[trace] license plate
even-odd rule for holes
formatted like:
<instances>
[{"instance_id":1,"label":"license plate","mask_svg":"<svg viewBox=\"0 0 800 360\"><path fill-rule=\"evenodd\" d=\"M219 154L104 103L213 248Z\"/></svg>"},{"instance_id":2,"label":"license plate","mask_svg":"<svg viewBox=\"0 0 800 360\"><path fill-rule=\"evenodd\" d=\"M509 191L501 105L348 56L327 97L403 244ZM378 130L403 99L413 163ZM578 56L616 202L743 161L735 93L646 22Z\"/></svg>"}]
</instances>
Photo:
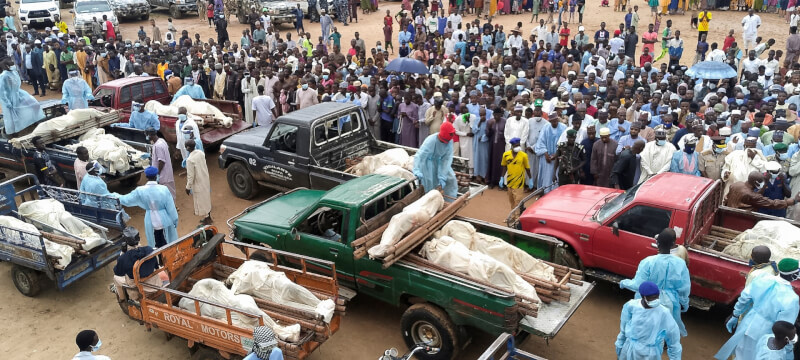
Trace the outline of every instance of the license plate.
<instances>
[{"instance_id":1,"label":"license plate","mask_svg":"<svg viewBox=\"0 0 800 360\"><path fill-rule=\"evenodd\" d=\"M45 19L34 19L35 22L39 22L41 23L45 22Z\"/></svg>"}]
</instances>

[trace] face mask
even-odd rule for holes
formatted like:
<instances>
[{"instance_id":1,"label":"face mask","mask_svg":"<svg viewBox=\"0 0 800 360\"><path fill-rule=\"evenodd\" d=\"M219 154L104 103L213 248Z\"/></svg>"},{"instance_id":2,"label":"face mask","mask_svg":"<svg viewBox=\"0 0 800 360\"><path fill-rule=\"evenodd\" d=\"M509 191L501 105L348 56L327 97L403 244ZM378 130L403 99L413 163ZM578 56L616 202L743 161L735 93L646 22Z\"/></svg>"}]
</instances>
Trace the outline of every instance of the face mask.
<instances>
[{"instance_id":1,"label":"face mask","mask_svg":"<svg viewBox=\"0 0 800 360\"><path fill-rule=\"evenodd\" d=\"M606 93L607 89L606 87L599 87L599 92L602 93Z\"/></svg>"},{"instance_id":2,"label":"face mask","mask_svg":"<svg viewBox=\"0 0 800 360\"><path fill-rule=\"evenodd\" d=\"M710 84L708 85L709 89L713 89L717 86L716 85L712 83L713 84Z\"/></svg>"},{"instance_id":3,"label":"face mask","mask_svg":"<svg viewBox=\"0 0 800 360\"><path fill-rule=\"evenodd\" d=\"M482 80L484 79L480 80L480 84L483 86L487 85L488 81L486 80Z\"/></svg>"},{"instance_id":4,"label":"face mask","mask_svg":"<svg viewBox=\"0 0 800 360\"><path fill-rule=\"evenodd\" d=\"M778 156L779 159L782 160L787 160L788 158L788 154L786 153L779 153Z\"/></svg>"},{"instance_id":5,"label":"face mask","mask_svg":"<svg viewBox=\"0 0 800 360\"><path fill-rule=\"evenodd\" d=\"M517 85L516 87L518 91L522 91L524 88L524 86L522 85Z\"/></svg>"},{"instance_id":6,"label":"face mask","mask_svg":"<svg viewBox=\"0 0 800 360\"><path fill-rule=\"evenodd\" d=\"M737 105L742 105L744 103L744 99L736 99L735 101Z\"/></svg>"},{"instance_id":7,"label":"face mask","mask_svg":"<svg viewBox=\"0 0 800 360\"><path fill-rule=\"evenodd\" d=\"M796 343L797 343L798 339L798 335L796 333L795 335L792 339L788 339L787 337L787 341L793 345Z\"/></svg>"},{"instance_id":8,"label":"face mask","mask_svg":"<svg viewBox=\"0 0 800 360\"><path fill-rule=\"evenodd\" d=\"M646 301L647 305L651 308L655 308L661 305L661 303L660 299L656 299L652 301Z\"/></svg>"},{"instance_id":9,"label":"face mask","mask_svg":"<svg viewBox=\"0 0 800 360\"><path fill-rule=\"evenodd\" d=\"M513 148L513 151L515 152L519 152L523 149L519 146L517 146Z\"/></svg>"},{"instance_id":10,"label":"face mask","mask_svg":"<svg viewBox=\"0 0 800 360\"><path fill-rule=\"evenodd\" d=\"M656 140L657 145L660 146L664 146L666 144L666 140L665 139L663 140Z\"/></svg>"},{"instance_id":11,"label":"face mask","mask_svg":"<svg viewBox=\"0 0 800 360\"><path fill-rule=\"evenodd\" d=\"M567 110L562 110L561 114L563 115L567 115Z\"/></svg>"},{"instance_id":12,"label":"face mask","mask_svg":"<svg viewBox=\"0 0 800 360\"><path fill-rule=\"evenodd\" d=\"M765 184L764 181L759 181L761 182L756 183L756 189L761 189L764 185Z\"/></svg>"},{"instance_id":13,"label":"face mask","mask_svg":"<svg viewBox=\"0 0 800 360\"><path fill-rule=\"evenodd\" d=\"M96 345L93 345L91 351L94 352L98 351L101 348L102 342L99 338L98 341Z\"/></svg>"},{"instance_id":14,"label":"face mask","mask_svg":"<svg viewBox=\"0 0 800 360\"><path fill-rule=\"evenodd\" d=\"M715 146L714 151L714 152L718 154L723 152L726 150L723 148L716 148Z\"/></svg>"},{"instance_id":15,"label":"face mask","mask_svg":"<svg viewBox=\"0 0 800 360\"><path fill-rule=\"evenodd\" d=\"M381 46L377 46L376 49L378 52L382 51L382 47Z\"/></svg>"},{"instance_id":16,"label":"face mask","mask_svg":"<svg viewBox=\"0 0 800 360\"><path fill-rule=\"evenodd\" d=\"M695 148L694 147L686 146L684 149L684 151L688 154L693 154L695 150Z\"/></svg>"},{"instance_id":17,"label":"face mask","mask_svg":"<svg viewBox=\"0 0 800 360\"><path fill-rule=\"evenodd\" d=\"M578 92L578 89L576 88L572 88L571 91L572 94L574 94Z\"/></svg>"},{"instance_id":18,"label":"face mask","mask_svg":"<svg viewBox=\"0 0 800 360\"><path fill-rule=\"evenodd\" d=\"M145 141L150 141L150 137L148 136L147 135L145 139L147 140Z\"/></svg>"},{"instance_id":19,"label":"face mask","mask_svg":"<svg viewBox=\"0 0 800 360\"><path fill-rule=\"evenodd\" d=\"M665 123L663 124L666 129L670 129L672 127L672 123Z\"/></svg>"},{"instance_id":20,"label":"face mask","mask_svg":"<svg viewBox=\"0 0 800 360\"><path fill-rule=\"evenodd\" d=\"M302 84L301 86L303 90L309 89L308 88L308 84Z\"/></svg>"}]
</instances>

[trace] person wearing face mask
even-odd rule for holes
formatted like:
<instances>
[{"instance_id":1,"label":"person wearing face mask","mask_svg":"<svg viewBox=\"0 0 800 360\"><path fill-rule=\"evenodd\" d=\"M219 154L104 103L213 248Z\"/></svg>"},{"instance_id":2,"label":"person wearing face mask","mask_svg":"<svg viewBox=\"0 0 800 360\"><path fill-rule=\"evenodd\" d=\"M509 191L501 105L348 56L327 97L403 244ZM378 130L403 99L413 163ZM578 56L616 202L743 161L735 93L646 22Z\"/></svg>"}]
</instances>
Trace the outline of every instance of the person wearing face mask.
<instances>
[{"instance_id":1,"label":"person wearing face mask","mask_svg":"<svg viewBox=\"0 0 800 360\"><path fill-rule=\"evenodd\" d=\"M142 130L153 127L156 131L160 129L160 122L157 115L153 112L146 110L141 98L137 98L136 100L132 101L130 117L128 123L117 123L110 125L113 127L121 127L132 128Z\"/></svg>"},{"instance_id":2,"label":"person wearing face mask","mask_svg":"<svg viewBox=\"0 0 800 360\"><path fill-rule=\"evenodd\" d=\"M528 137L526 141L526 151L527 151L530 164L529 164L532 174L531 179L528 184L532 190L536 188L535 180L538 176L539 158L534 152L534 148L539 138L542 128L550 124L544 119L542 109L543 103L542 99L536 99L533 103L533 108L529 108L525 110L525 116L528 120L529 128Z\"/></svg>"},{"instance_id":3,"label":"person wearing face mask","mask_svg":"<svg viewBox=\"0 0 800 360\"><path fill-rule=\"evenodd\" d=\"M555 105L556 111L550 113L548 117L549 125L542 128L534 148L535 155L539 158L538 163L539 167L536 182L537 186L544 189L545 194L558 186L556 181L558 140L562 133L566 132L566 125L561 122L561 116L558 114L568 106L563 102L559 102Z\"/></svg>"},{"instance_id":4,"label":"person wearing face mask","mask_svg":"<svg viewBox=\"0 0 800 360\"><path fill-rule=\"evenodd\" d=\"M765 164L766 172L764 173L765 181L762 194L769 199L778 200L782 200L791 197L791 191L788 178L785 173L781 173L781 165L775 161L770 161ZM778 217L786 217L787 213L787 208L778 209L760 208L757 211L761 213Z\"/></svg>"},{"instance_id":5,"label":"person wearing face mask","mask_svg":"<svg viewBox=\"0 0 800 360\"><path fill-rule=\"evenodd\" d=\"M662 125L655 129L655 141L648 142L640 155L641 159L641 171L639 183L642 183L648 179L658 174L664 173L669 171L675 147L668 143L666 132Z\"/></svg>"},{"instance_id":6,"label":"person wearing face mask","mask_svg":"<svg viewBox=\"0 0 800 360\"><path fill-rule=\"evenodd\" d=\"M449 202L457 197L458 186L455 174L452 168L453 152L453 139L455 135L455 130L452 124L446 121L441 126L438 133L431 134L424 141L415 155L414 160L413 173L423 187L425 192L436 190L441 191L444 195L449 196L445 200Z\"/></svg>"},{"instance_id":7,"label":"person wearing face mask","mask_svg":"<svg viewBox=\"0 0 800 360\"><path fill-rule=\"evenodd\" d=\"M531 174L529 160L520 143L520 138L515 138L510 139L511 149L503 153L501 163L503 170L500 186L505 186L508 190L508 198L512 209L517 206L524 196L524 186L527 180L531 178ZM514 221L518 218L519 214L515 211L512 216Z\"/></svg>"},{"instance_id":8,"label":"person wearing face mask","mask_svg":"<svg viewBox=\"0 0 800 360\"><path fill-rule=\"evenodd\" d=\"M639 155L643 150L645 146L645 140L639 139L634 142L632 146L626 148L618 155L611 172L610 181L610 186L616 189L626 190L637 184L640 173L640 160Z\"/></svg>"},{"instance_id":9,"label":"person wearing face mask","mask_svg":"<svg viewBox=\"0 0 800 360\"><path fill-rule=\"evenodd\" d=\"M719 360L727 359L734 354L736 359L761 359L755 357L758 347L758 341L770 333L773 325L776 321L785 321L793 325L800 311L800 304L798 296L794 291L791 282L797 279L799 273L798 266L798 260L785 258L778 263L779 276L761 276L756 278L743 289L731 315L725 326L733 335L722 347L714 357Z\"/></svg>"},{"instance_id":10,"label":"person wearing face mask","mask_svg":"<svg viewBox=\"0 0 800 360\"><path fill-rule=\"evenodd\" d=\"M752 211L758 209L784 209L797 203L800 199L800 195L787 199L770 199L764 195L766 182L765 177L762 172L756 171L752 171L749 175L747 181L737 182L731 185L728 193L725 199L725 205L734 208Z\"/></svg>"},{"instance_id":11,"label":"person wearing face mask","mask_svg":"<svg viewBox=\"0 0 800 360\"><path fill-rule=\"evenodd\" d=\"M710 149L701 152L698 160L698 167L702 176L713 180L717 180L721 179L722 168L725 162L725 157L732 151L726 144L726 138L723 133L723 130L727 130L728 135L731 130L724 128L720 130L720 135L709 138L713 144Z\"/></svg>"},{"instance_id":12,"label":"person wearing face mask","mask_svg":"<svg viewBox=\"0 0 800 360\"><path fill-rule=\"evenodd\" d=\"M681 313L688 311L691 282L688 268L685 261L679 257L671 254L676 240L676 232L670 228L665 228L655 238L658 249L658 254L647 257L640 262L634 278L620 281L620 288L636 292L644 282L652 282L659 286L661 294L661 305L668 308L679 329L681 336L687 336L687 331L681 319ZM637 293L636 297L644 296L644 294Z\"/></svg>"},{"instance_id":13,"label":"person wearing face mask","mask_svg":"<svg viewBox=\"0 0 800 360\"><path fill-rule=\"evenodd\" d=\"M110 360L109 357L102 355L94 355L93 353L100 350L102 343L94 330L81 330L76 337L76 344L78 347L80 352L73 357L72 360Z\"/></svg>"},{"instance_id":14,"label":"person wearing face mask","mask_svg":"<svg viewBox=\"0 0 800 360\"><path fill-rule=\"evenodd\" d=\"M178 99L180 96L187 95L193 99L198 100L206 99L205 94L201 86L194 84L194 79L190 76L186 76L184 80L183 86L175 93L171 101L171 103ZM251 120L248 124L252 124L252 114L251 116Z\"/></svg>"},{"instance_id":15,"label":"person wearing face mask","mask_svg":"<svg viewBox=\"0 0 800 360\"><path fill-rule=\"evenodd\" d=\"M145 210L145 215L144 222L147 241L149 246L155 248L161 247L177 240L177 227L179 219L172 193L167 187L158 183L160 179L158 168L151 166L146 168L144 172L148 182L144 185L139 186L130 193L119 197L120 202L123 206L130 207L138 207Z\"/></svg>"},{"instance_id":16,"label":"person wearing face mask","mask_svg":"<svg viewBox=\"0 0 800 360\"><path fill-rule=\"evenodd\" d=\"M179 107L177 120L175 123L177 139L176 147L181 153L183 164L186 161L191 151L187 149L186 144L187 140L195 140L197 143L196 147L200 150L203 151L202 143L200 140L200 135L199 128L195 121L187 116L187 109L184 107Z\"/></svg>"},{"instance_id":17,"label":"person wearing face mask","mask_svg":"<svg viewBox=\"0 0 800 360\"><path fill-rule=\"evenodd\" d=\"M105 168L96 161L94 161L85 165L86 174L83 178L79 190L84 193L99 195L106 195L119 196L115 193L113 194L109 192L105 181L100 176L106 172ZM100 208L113 209L115 205L106 199L84 194L80 194L80 198L81 204L87 206Z\"/></svg>"},{"instance_id":18,"label":"person wearing face mask","mask_svg":"<svg viewBox=\"0 0 800 360\"><path fill-rule=\"evenodd\" d=\"M45 116L41 106L39 102L25 90L21 89L21 80L13 59L10 57L6 56L7 52L4 46L0 46L0 77L0 95L0 106L2 109L5 131L6 135L14 134L24 129L33 124Z\"/></svg>"},{"instance_id":19,"label":"person wearing face mask","mask_svg":"<svg viewBox=\"0 0 800 360\"><path fill-rule=\"evenodd\" d=\"M744 142L744 147L740 150L734 150L726 157L722 172L722 179L725 183L724 195L730 190L732 184L739 182L746 181L750 175L751 172L755 171L761 173L765 171L766 158L761 151L756 148L757 144L757 138L753 137L747 137Z\"/></svg>"},{"instance_id":20,"label":"person wearing face mask","mask_svg":"<svg viewBox=\"0 0 800 360\"><path fill-rule=\"evenodd\" d=\"M785 321L776 321L772 326L772 333L764 335L757 343L757 349L755 353L755 359L772 360L792 360L795 358L794 353L794 348L798 340L797 330L792 323Z\"/></svg>"},{"instance_id":21,"label":"person wearing face mask","mask_svg":"<svg viewBox=\"0 0 800 360\"><path fill-rule=\"evenodd\" d=\"M676 150L673 154L669 171L674 173L678 173L698 176L702 176L699 168L699 158L698 154L695 150L697 143L697 138L691 138L685 141L683 150Z\"/></svg>"},{"instance_id":22,"label":"person wearing face mask","mask_svg":"<svg viewBox=\"0 0 800 360\"><path fill-rule=\"evenodd\" d=\"M682 349L680 342L680 329L670 313L670 309L662 305L659 286L651 281L644 281L638 287L638 297L628 301L623 307L620 319L620 332L617 337L615 344L617 359L622 360L660 360L666 344L668 359L673 360L681 359Z\"/></svg>"},{"instance_id":23,"label":"person wearing face mask","mask_svg":"<svg viewBox=\"0 0 800 360\"><path fill-rule=\"evenodd\" d=\"M746 277L745 287L747 286L755 279L762 276L776 276L779 274L777 265L774 261L770 261L771 255L771 250L766 245L758 245L753 247L749 261L749 265L751 268Z\"/></svg>"}]
</instances>

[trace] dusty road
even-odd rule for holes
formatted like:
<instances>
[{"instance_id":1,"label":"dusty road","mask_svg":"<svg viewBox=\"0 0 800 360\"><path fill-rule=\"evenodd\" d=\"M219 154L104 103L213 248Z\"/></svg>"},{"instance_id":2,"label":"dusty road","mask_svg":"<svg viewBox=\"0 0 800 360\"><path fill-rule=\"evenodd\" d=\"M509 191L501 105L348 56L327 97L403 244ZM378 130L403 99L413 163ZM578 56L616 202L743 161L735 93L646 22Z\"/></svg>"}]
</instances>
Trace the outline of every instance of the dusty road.
<instances>
[{"instance_id":1,"label":"dusty road","mask_svg":"<svg viewBox=\"0 0 800 360\"><path fill-rule=\"evenodd\" d=\"M7 359L65 359L75 354L74 336L80 329L95 328L104 342L101 353L115 359L188 359L185 341L178 339L167 341L160 331L146 332L144 328L121 314L108 287L112 275L109 267L61 292L56 291L49 282L38 298L27 298L18 293L10 279L10 264L0 262L0 335L0 348ZM613 343L618 332L621 305L633 295L607 283L599 283L588 299L557 336L548 343L538 338L530 338L521 348L550 359L610 359L614 357ZM402 310L364 297L357 297L349 306L341 331L312 355L311 359L374 359L387 348L404 346L399 331L399 321ZM709 359L727 338L723 323L728 312L723 308L709 313L692 310L683 316L690 336L683 339L684 359ZM225 221L245 207L270 195L266 190L251 202L233 197L227 186L224 172L217 167L215 154L208 153L207 157L213 185L213 214L217 225L226 232ZM498 223L505 218L509 207L504 193L497 191L489 191L471 202L462 214ZM394 14L399 7L399 3L382 3L378 14L359 15L360 22L346 27L336 24L343 36L343 44L358 30L370 46L383 39L380 27L383 14L387 8ZM744 13L718 11L713 13L709 42L721 42L728 29L736 29L738 39L741 28L739 23ZM586 13L586 25L589 30L597 29L600 21L607 21L611 30L623 20L623 13L614 13L608 8L598 8L593 1ZM781 16L762 14L761 36L777 39L776 49L783 47L787 25ZM183 234L195 227L200 219L192 214L191 199L179 190L178 207L182 209L179 233ZM683 30L686 46L684 63L692 59L697 32L689 28L689 16L672 16L676 29ZM174 21L177 28L199 33L204 40L217 35L196 16ZM473 332L473 341L461 354L460 359L474 359L493 339L479 332ZM523 21L523 34L527 37L532 27L529 14L514 16L502 16L497 19L508 31L519 21ZM123 24L124 37L133 38L141 22ZM244 26L233 21L229 29L232 39L238 39ZM164 32L166 28L166 11L151 14ZM142 212L131 208L132 225L142 228ZM649 15L644 1L636 1L640 6L641 24L647 24ZM319 33L319 24L305 24L315 38ZM186 177L177 177L178 189L182 189ZM71 26L71 16L66 9L61 11ZM283 26L282 32L294 32L289 26ZM61 95L50 92L48 98Z\"/></svg>"}]
</instances>

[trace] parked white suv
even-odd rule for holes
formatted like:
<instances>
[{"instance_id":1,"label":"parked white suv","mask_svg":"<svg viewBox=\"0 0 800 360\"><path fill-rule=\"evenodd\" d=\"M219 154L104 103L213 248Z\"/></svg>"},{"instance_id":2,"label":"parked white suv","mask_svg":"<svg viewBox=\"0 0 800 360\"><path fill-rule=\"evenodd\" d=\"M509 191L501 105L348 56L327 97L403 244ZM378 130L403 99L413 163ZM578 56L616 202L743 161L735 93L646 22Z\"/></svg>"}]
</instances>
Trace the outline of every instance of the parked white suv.
<instances>
[{"instance_id":1,"label":"parked white suv","mask_svg":"<svg viewBox=\"0 0 800 360\"><path fill-rule=\"evenodd\" d=\"M51 26L55 23L54 16L60 14L59 3L58 1L50 0L19 0L15 2L19 5L18 17L19 16L21 24L31 26L35 24L48 24L44 26Z\"/></svg>"}]
</instances>

